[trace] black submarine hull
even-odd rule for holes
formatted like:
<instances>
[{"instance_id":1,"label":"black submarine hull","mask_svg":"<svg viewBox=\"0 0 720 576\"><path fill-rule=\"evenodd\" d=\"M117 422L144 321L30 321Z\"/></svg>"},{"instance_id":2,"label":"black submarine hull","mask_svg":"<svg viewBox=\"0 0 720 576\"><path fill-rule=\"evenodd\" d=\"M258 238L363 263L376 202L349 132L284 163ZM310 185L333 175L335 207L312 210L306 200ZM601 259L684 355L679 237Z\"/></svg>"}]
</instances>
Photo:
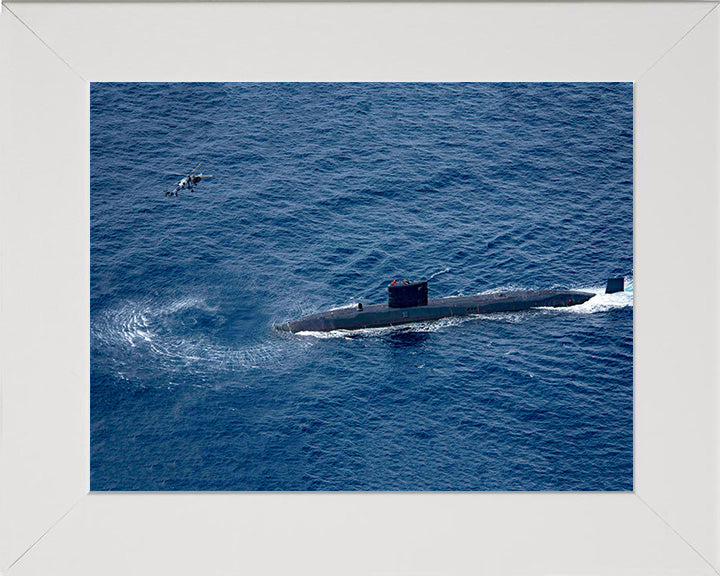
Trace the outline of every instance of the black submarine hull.
<instances>
[{"instance_id":1,"label":"black submarine hull","mask_svg":"<svg viewBox=\"0 0 720 576\"><path fill-rule=\"evenodd\" d=\"M391 307L386 304L378 304L340 308L314 314L276 326L277 329L294 333L309 331L351 330L392 326L418 322L426 322L448 317L458 317L501 312L518 311L541 307L567 307L584 303L595 295L589 292L562 290L530 290L469 296L450 297L426 301L427 304L404 307Z\"/></svg>"}]
</instances>

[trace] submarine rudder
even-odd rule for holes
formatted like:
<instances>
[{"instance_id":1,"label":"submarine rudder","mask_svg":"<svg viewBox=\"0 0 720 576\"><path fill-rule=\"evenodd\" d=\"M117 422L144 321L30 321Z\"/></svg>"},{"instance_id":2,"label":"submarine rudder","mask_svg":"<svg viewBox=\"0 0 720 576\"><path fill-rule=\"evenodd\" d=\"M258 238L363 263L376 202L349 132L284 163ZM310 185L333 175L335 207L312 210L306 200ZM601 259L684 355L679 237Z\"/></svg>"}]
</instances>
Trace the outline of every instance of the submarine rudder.
<instances>
[{"instance_id":1,"label":"submarine rudder","mask_svg":"<svg viewBox=\"0 0 720 576\"><path fill-rule=\"evenodd\" d=\"M606 285L605 294L610 294L624 291L624 277L612 277L614 278L609 278Z\"/></svg>"}]
</instances>

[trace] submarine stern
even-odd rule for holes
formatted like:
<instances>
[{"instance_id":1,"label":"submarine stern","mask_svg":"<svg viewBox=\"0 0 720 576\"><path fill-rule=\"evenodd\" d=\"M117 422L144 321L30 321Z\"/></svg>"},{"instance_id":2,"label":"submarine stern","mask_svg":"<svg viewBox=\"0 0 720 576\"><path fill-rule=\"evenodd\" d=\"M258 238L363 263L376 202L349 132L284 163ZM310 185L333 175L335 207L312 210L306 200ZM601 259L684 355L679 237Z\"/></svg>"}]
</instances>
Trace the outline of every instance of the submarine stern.
<instances>
[{"instance_id":1,"label":"submarine stern","mask_svg":"<svg viewBox=\"0 0 720 576\"><path fill-rule=\"evenodd\" d=\"M559 291L552 299L552 303L547 305L554 307L563 307L579 305L585 303L596 295L590 292L578 291Z\"/></svg>"}]
</instances>

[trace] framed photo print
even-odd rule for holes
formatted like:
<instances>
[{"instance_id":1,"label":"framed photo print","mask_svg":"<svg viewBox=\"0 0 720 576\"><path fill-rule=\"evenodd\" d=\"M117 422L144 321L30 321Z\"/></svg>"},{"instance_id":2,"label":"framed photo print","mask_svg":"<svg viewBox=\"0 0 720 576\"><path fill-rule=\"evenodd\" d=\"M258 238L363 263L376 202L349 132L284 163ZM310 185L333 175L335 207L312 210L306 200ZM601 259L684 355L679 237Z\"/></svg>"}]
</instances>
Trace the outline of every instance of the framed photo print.
<instances>
[{"instance_id":1,"label":"framed photo print","mask_svg":"<svg viewBox=\"0 0 720 576\"><path fill-rule=\"evenodd\" d=\"M714 3L123 3L9 3L0 14L2 95L0 257L2 456L0 567L9 575L232 572L334 574L715 574L720 566L718 499L717 274L718 14Z\"/></svg>"}]
</instances>

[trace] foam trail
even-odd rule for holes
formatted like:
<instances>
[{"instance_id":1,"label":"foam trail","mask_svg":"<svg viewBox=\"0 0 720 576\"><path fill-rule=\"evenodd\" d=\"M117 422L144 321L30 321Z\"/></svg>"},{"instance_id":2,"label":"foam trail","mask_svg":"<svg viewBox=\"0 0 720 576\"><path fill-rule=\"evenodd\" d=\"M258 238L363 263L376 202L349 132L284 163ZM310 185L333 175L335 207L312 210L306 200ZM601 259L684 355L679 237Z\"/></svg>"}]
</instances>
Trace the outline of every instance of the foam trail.
<instances>
[{"instance_id":1,"label":"foam trail","mask_svg":"<svg viewBox=\"0 0 720 576\"><path fill-rule=\"evenodd\" d=\"M634 300L632 278L627 280L627 284L624 291L611 294L605 294L605 286L599 286L588 288L582 288L581 291L591 292L596 295L583 304L561 309L573 313L589 313L602 312L619 308L633 307Z\"/></svg>"},{"instance_id":2,"label":"foam trail","mask_svg":"<svg viewBox=\"0 0 720 576\"><path fill-rule=\"evenodd\" d=\"M205 365L214 369L233 370L278 364L286 359L294 351L303 350L309 343L298 347L297 342L288 349L289 343L275 338L265 341L244 343L236 347L215 342L209 335L198 332L183 337L178 334L178 325L183 319L179 315L191 309L201 311L216 317L220 322L224 321L218 307L209 305L203 298L185 297L169 301L155 301L148 299L137 301L127 301L121 305L99 313L92 322L94 345L116 350L123 347L133 358L122 360L124 353L115 359L119 362L138 362L137 355L148 354L166 370L184 370L190 365Z\"/></svg>"},{"instance_id":3,"label":"foam trail","mask_svg":"<svg viewBox=\"0 0 720 576\"><path fill-rule=\"evenodd\" d=\"M428 279L428 281L429 281L442 274L447 273L451 271L451 269L452 268L448 267L431 275Z\"/></svg>"}]
</instances>

